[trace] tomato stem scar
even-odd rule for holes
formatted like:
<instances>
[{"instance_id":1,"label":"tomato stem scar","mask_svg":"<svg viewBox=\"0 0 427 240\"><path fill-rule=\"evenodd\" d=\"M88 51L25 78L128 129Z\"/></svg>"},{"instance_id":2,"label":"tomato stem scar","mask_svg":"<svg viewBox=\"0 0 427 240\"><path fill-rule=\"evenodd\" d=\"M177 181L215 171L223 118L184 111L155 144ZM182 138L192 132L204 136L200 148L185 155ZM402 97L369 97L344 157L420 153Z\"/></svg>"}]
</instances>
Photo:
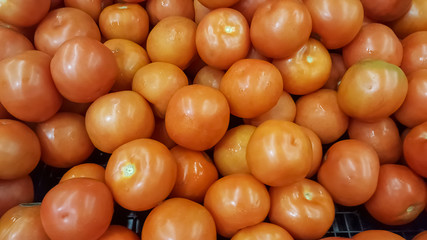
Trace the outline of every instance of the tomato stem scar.
<instances>
[{"instance_id":1,"label":"tomato stem scar","mask_svg":"<svg viewBox=\"0 0 427 240\"><path fill-rule=\"evenodd\" d=\"M135 172L135 165L130 163L126 165L127 166L122 167L122 173L125 177L129 177L133 175Z\"/></svg>"}]
</instances>

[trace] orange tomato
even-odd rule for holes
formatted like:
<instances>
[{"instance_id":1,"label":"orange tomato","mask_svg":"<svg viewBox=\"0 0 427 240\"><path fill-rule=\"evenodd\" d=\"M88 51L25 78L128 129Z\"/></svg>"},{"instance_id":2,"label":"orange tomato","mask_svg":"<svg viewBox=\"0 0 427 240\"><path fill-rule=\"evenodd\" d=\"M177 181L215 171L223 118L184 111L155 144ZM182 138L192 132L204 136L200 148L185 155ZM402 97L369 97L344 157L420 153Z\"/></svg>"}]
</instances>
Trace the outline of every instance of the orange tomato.
<instances>
[{"instance_id":1,"label":"orange tomato","mask_svg":"<svg viewBox=\"0 0 427 240\"><path fill-rule=\"evenodd\" d=\"M77 165L68 170L62 177L60 180L60 182L75 178L89 178L98 180L102 182L105 182L105 169L101 166L97 164L91 163L83 163L78 165Z\"/></svg>"}]
</instances>

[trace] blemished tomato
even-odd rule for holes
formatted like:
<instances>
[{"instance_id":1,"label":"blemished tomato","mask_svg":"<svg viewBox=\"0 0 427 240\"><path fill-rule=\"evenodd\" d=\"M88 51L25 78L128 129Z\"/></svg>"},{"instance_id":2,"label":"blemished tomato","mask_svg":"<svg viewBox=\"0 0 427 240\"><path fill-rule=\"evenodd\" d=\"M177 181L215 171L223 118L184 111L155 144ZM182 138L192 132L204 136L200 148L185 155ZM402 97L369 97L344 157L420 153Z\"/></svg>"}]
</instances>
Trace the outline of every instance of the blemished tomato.
<instances>
[{"instance_id":1,"label":"blemished tomato","mask_svg":"<svg viewBox=\"0 0 427 240\"><path fill-rule=\"evenodd\" d=\"M40 217L40 204L20 204L7 211L4 215L0 214L0 239L15 240L21 239L44 240L49 240L42 225Z\"/></svg>"},{"instance_id":2,"label":"blemished tomato","mask_svg":"<svg viewBox=\"0 0 427 240\"><path fill-rule=\"evenodd\" d=\"M212 9L221 8L226 8L231 6L239 1L240 0L198 0L201 4L208 8Z\"/></svg>"},{"instance_id":3,"label":"blemished tomato","mask_svg":"<svg viewBox=\"0 0 427 240\"><path fill-rule=\"evenodd\" d=\"M251 23L253 16L257 8L262 4L268 0L242 0L244 1L239 1L231 7L237 10L244 15L244 16L248 22L249 23Z\"/></svg>"},{"instance_id":4,"label":"blemished tomato","mask_svg":"<svg viewBox=\"0 0 427 240\"><path fill-rule=\"evenodd\" d=\"M380 167L378 185L373 196L364 205L370 215L383 224L392 225L402 225L411 222L424 210L426 203L425 201L427 192L426 186L423 179L412 171L406 166L394 164L385 164Z\"/></svg>"},{"instance_id":5,"label":"blemished tomato","mask_svg":"<svg viewBox=\"0 0 427 240\"><path fill-rule=\"evenodd\" d=\"M132 81L136 72L142 67L150 63L149 57L145 49L136 43L129 40L123 39L110 39L103 43L110 49L114 55L119 69L119 73L111 90L113 91L130 90L132 89Z\"/></svg>"},{"instance_id":6,"label":"blemished tomato","mask_svg":"<svg viewBox=\"0 0 427 240\"><path fill-rule=\"evenodd\" d=\"M249 174L232 174L221 178L211 185L206 194L204 200L204 205L212 215L215 221L218 234L219 234L225 237L231 237L238 231L243 228L257 224L263 221L267 216L270 209L270 197L265 185L258 181L256 178Z\"/></svg>"},{"instance_id":7,"label":"blemished tomato","mask_svg":"<svg viewBox=\"0 0 427 240\"><path fill-rule=\"evenodd\" d=\"M200 239L213 240L217 239L215 223L213 217L205 207L197 203L187 199L181 198L172 198L163 202L154 208L150 213L143 224L141 238L147 240L151 239L164 240L172 239L177 240L198 240Z\"/></svg>"},{"instance_id":8,"label":"blemished tomato","mask_svg":"<svg viewBox=\"0 0 427 240\"><path fill-rule=\"evenodd\" d=\"M331 58L327 49L318 41L311 38L298 50L287 58L281 59L275 59L272 63L280 70L283 80L283 89L290 94L299 95L304 95L315 91L321 88L327 81L330 75L332 65Z\"/></svg>"},{"instance_id":9,"label":"blemished tomato","mask_svg":"<svg viewBox=\"0 0 427 240\"><path fill-rule=\"evenodd\" d=\"M149 137L153 133L155 121L153 113L148 102L140 95L133 91L120 91L107 94L99 98L93 102L87 111L85 118L86 129L91 140L95 147L104 152L111 153L118 147L132 140Z\"/></svg>"},{"instance_id":10,"label":"blemished tomato","mask_svg":"<svg viewBox=\"0 0 427 240\"><path fill-rule=\"evenodd\" d=\"M401 67L404 72L408 75L415 71L422 69L427 69L427 39L426 41L427 35L427 31L420 31L409 35L402 40L403 50L403 57Z\"/></svg>"},{"instance_id":11,"label":"blemished tomato","mask_svg":"<svg viewBox=\"0 0 427 240\"><path fill-rule=\"evenodd\" d=\"M20 33L10 29L4 27L0 27L0 45L5 47L0 48L0 61L8 57L12 57L13 56L24 52L28 50L32 50L34 49L33 45L30 40Z\"/></svg>"},{"instance_id":12,"label":"blemished tomato","mask_svg":"<svg viewBox=\"0 0 427 240\"><path fill-rule=\"evenodd\" d=\"M402 142L399 133L399 131L394 121L390 118L385 118L374 122L365 122L355 119L351 119L348 129L348 134L351 139L357 139L362 141L368 144L374 148L378 154L379 160L381 164L390 163L396 163L400 158L402 154Z\"/></svg>"},{"instance_id":13,"label":"blemished tomato","mask_svg":"<svg viewBox=\"0 0 427 240\"><path fill-rule=\"evenodd\" d=\"M321 164L323 157L323 147L320 139L315 132L310 129L306 127L300 126L303 131L307 136L310 140L312 148L313 156L311 163L311 167L309 172L306 177L310 178L316 174Z\"/></svg>"},{"instance_id":14,"label":"blemished tomato","mask_svg":"<svg viewBox=\"0 0 427 240\"><path fill-rule=\"evenodd\" d=\"M296 110L295 123L308 128L315 132L324 144L332 143L338 139L346 132L349 122L349 118L340 108L337 101L337 93L335 90L327 89L321 89L313 93L302 96L296 102Z\"/></svg>"},{"instance_id":15,"label":"blemished tomato","mask_svg":"<svg viewBox=\"0 0 427 240\"><path fill-rule=\"evenodd\" d=\"M213 147L224 135L228 127L230 116L229 106L225 97L221 92L213 88L197 84L183 87L176 91L170 100L165 113L165 123L167 132L171 139L177 144L192 150L203 151Z\"/></svg>"},{"instance_id":16,"label":"blemished tomato","mask_svg":"<svg viewBox=\"0 0 427 240\"><path fill-rule=\"evenodd\" d=\"M379 119L388 117L398 109L404 101L407 93L408 86L408 82L404 72L398 66L379 60L364 60L352 65L345 73L338 88L338 103L343 112L351 117L366 121L374 121Z\"/></svg>"},{"instance_id":17,"label":"blemished tomato","mask_svg":"<svg viewBox=\"0 0 427 240\"><path fill-rule=\"evenodd\" d=\"M155 121L155 126L152 136L151 134L151 138L160 142L164 144L169 149L177 145L169 136L167 132L164 119L157 118Z\"/></svg>"},{"instance_id":18,"label":"blemished tomato","mask_svg":"<svg viewBox=\"0 0 427 240\"><path fill-rule=\"evenodd\" d=\"M135 233L131 230L123 226L119 225L110 225L106 231L98 240L140 240L140 239L136 233Z\"/></svg>"},{"instance_id":19,"label":"blemished tomato","mask_svg":"<svg viewBox=\"0 0 427 240\"><path fill-rule=\"evenodd\" d=\"M175 146L170 150L176 161L177 165L177 178L173 189L169 197L176 197L185 198L197 202L202 203L207 190L218 178L218 173L216 168L212 161L206 153L187 149L180 146Z\"/></svg>"},{"instance_id":20,"label":"blemished tomato","mask_svg":"<svg viewBox=\"0 0 427 240\"><path fill-rule=\"evenodd\" d=\"M146 10L142 6L138 4L126 3L117 3L104 8L101 12L99 16L99 28L103 36L107 39L114 39L118 38L130 40L138 44L141 44L145 42L147 38L149 30L149 18Z\"/></svg>"},{"instance_id":21,"label":"blemished tomato","mask_svg":"<svg viewBox=\"0 0 427 240\"><path fill-rule=\"evenodd\" d=\"M28 203L34 201L34 191L33 182L30 176L26 175L27 176L20 177L10 180L0 180L0 217L6 212L10 209L17 205L21 203Z\"/></svg>"},{"instance_id":22,"label":"blemished tomato","mask_svg":"<svg viewBox=\"0 0 427 240\"><path fill-rule=\"evenodd\" d=\"M310 140L300 127L296 124L292 122L280 120L268 120L257 127L249 140L246 152L247 164L252 174L261 182L270 186L281 186L288 185L297 181L304 179L310 171L312 159L312 149Z\"/></svg>"},{"instance_id":23,"label":"blemished tomato","mask_svg":"<svg viewBox=\"0 0 427 240\"><path fill-rule=\"evenodd\" d=\"M80 0L63 0L64 3L66 7L70 7L79 9L85 12L91 16L94 20L94 21L98 22L98 19L101 12L104 8L114 3L114 0L94 0L90 1Z\"/></svg>"},{"instance_id":24,"label":"blemished tomato","mask_svg":"<svg viewBox=\"0 0 427 240\"><path fill-rule=\"evenodd\" d=\"M340 54L336 53L330 53L330 55L332 63L331 70L329 78L323 87L328 89L337 90L340 81L347 69L345 65L343 57Z\"/></svg>"},{"instance_id":25,"label":"blemished tomato","mask_svg":"<svg viewBox=\"0 0 427 240\"><path fill-rule=\"evenodd\" d=\"M396 20L406 14L409 10L412 4L412 0L360 0L364 8L364 14L372 20L376 20L380 22L388 22Z\"/></svg>"},{"instance_id":26,"label":"blemished tomato","mask_svg":"<svg viewBox=\"0 0 427 240\"><path fill-rule=\"evenodd\" d=\"M167 17L172 16L180 16L188 18L194 21L195 11L194 4L192 0L147 0L146 7L147 12L149 16L151 24L155 25L161 20Z\"/></svg>"},{"instance_id":27,"label":"blemished tomato","mask_svg":"<svg viewBox=\"0 0 427 240\"><path fill-rule=\"evenodd\" d=\"M397 66L401 65L403 54L403 49L402 44L399 39L395 34L392 29L385 25L377 23L371 23L363 26L359 32L352 41L343 48L342 55L346 66L349 67L362 60L369 59L374 59L386 61Z\"/></svg>"},{"instance_id":28,"label":"blemished tomato","mask_svg":"<svg viewBox=\"0 0 427 240\"><path fill-rule=\"evenodd\" d=\"M427 163L426 159L427 153L427 121L420 124L411 129L404 139L403 146L403 152L405 160L409 167L416 173L425 178L427 178Z\"/></svg>"},{"instance_id":29,"label":"blemished tomato","mask_svg":"<svg viewBox=\"0 0 427 240\"><path fill-rule=\"evenodd\" d=\"M304 179L290 185L279 187L271 187L269 191L271 200L271 207L269 215L269 220L285 229L296 239L317 239L325 235L325 234L332 225L335 217L335 210L334 203L331 196L323 186L312 180Z\"/></svg>"},{"instance_id":30,"label":"blemished tomato","mask_svg":"<svg viewBox=\"0 0 427 240\"><path fill-rule=\"evenodd\" d=\"M59 182L62 182L70 179L79 178L90 178L98 180L102 182L105 182L105 169L101 166L97 164L93 163L84 163L77 165L68 170L62 177Z\"/></svg>"},{"instance_id":31,"label":"blemished tomato","mask_svg":"<svg viewBox=\"0 0 427 240\"><path fill-rule=\"evenodd\" d=\"M369 200L374 193L377 186L380 164L377 153L371 146L364 142L352 139L337 141L329 148L324 157L324 160L318 172L318 182L326 188L333 198L334 202L346 206L356 206L364 203Z\"/></svg>"},{"instance_id":32,"label":"blemished tomato","mask_svg":"<svg viewBox=\"0 0 427 240\"><path fill-rule=\"evenodd\" d=\"M39 140L36 134L25 124L19 121L7 119L0 119L0 179L14 179L22 177L33 171L39 162L41 154L41 149Z\"/></svg>"},{"instance_id":33,"label":"blemished tomato","mask_svg":"<svg viewBox=\"0 0 427 240\"><path fill-rule=\"evenodd\" d=\"M173 64L164 62L154 62L144 66L137 71L134 76L132 82L132 90L143 96L147 101L151 103L152 108L155 115L160 118L164 118L167 107L171 97L179 89L188 85L188 79L184 72L177 66Z\"/></svg>"},{"instance_id":34,"label":"blemished tomato","mask_svg":"<svg viewBox=\"0 0 427 240\"><path fill-rule=\"evenodd\" d=\"M266 112L275 106L283 92L283 81L279 70L272 64L264 60L252 59L243 59L236 62L227 70L220 83L220 90L226 97L230 106L230 113L238 117L247 118L254 118L261 114Z\"/></svg>"},{"instance_id":35,"label":"blemished tomato","mask_svg":"<svg viewBox=\"0 0 427 240\"><path fill-rule=\"evenodd\" d=\"M59 47L66 41L78 36L88 37L100 41L101 39L101 34L96 23L88 14L81 10L74 8L66 7L68 8L61 8L51 11L41 22L37 27L34 36L34 43L36 48L52 56L53 56Z\"/></svg>"},{"instance_id":36,"label":"blemished tomato","mask_svg":"<svg viewBox=\"0 0 427 240\"><path fill-rule=\"evenodd\" d=\"M299 0L280 0L278 1L267 1L259 6L254 12L250 28L250 36L252 44L256 50L264 56L272 58L284 58L289 56L303 46L308 41L312 28L312 20L309 12L306 6Z\"/></svg>"},{"instance_id":37,"label":"blemished tomato","mask_svg":"<svg viewBox=\"0 0 427 240\"><path fill-rule=\"evenodd\" d=\"M134 140L124 144L115 150L108 161L105 173L105 181L112 191L115 201L124 208L134 211L142 211L150 209L154 207L166 198L172 190L176 181L177 171L177 164L173 156L168 148L159 142L151 139L144 138Z\"/></svg>"},{"instance_id":38,"label":"blemished tomato","mask_svg":"<svg viewBox=\"0 0 427 240\"><path fill-rule=\"evenodd\" d=\"M232 240L257 240L261 239L276 240L294 240L292 236L290 235L288 231L279 226L278 225L266 222L262 222L260 223L252 226L246 227L238 231L231 239Z\"/></svg>"},{"instance_id":39,"label":"blemished tomato","mask_svg":"<svg viewBox=\"0 0 427 240\"><path fill-rule=\"evenodd\" d=\"M352 239L357 240L374 240L372 239L379 240L404 240L404 238L399 235L396 234L389 231L383 230L365 230L367 231L363 231L353 236Z\"/></svg>"},{"instance_id":40,"label":"blemished tomato","mask_svg":"<svg viewBox=\"0 0 427 240\"><path fill-rule=\"evenodd\" d=\"M320 41L329 49L337 49L343 47L353 40L361 28L363 23L364 13L363 6L360 0L302 0L307 7L311 15L313 32L317 34L320 38Z\"/></svg>"},{"instance_id":41,"label":"blemished tomato","mask_svg":"<svg viewBox=\"0 0 427 240\"><path fill-rule=\"evenodd\" d=\"M0 5L0 20L16 26L23 27L27 27L32 26L36 24L45 17L48 12L50 8L51 0L19 0L9 1L5 0Z\"/></svg>"},{"instance_id":42,"label":"blemished tomato","mask_svg":"<svg viewBox=\"0 0 427 240\"><path fill-rule=\"evenodd\" d=\"M411 239L414 240L426 240L427 238L427 230L426 230L424 231L423 231L418 234L413 238Z\"/></svg>"},{"instance_id":43,"label":"blemished tomato","mask_svg":"<svg viewBox=\"0 0 427 240\"><path fill-rule=\"evenodd\" d=\"M390 25L393 30L399 38L404 38L409 35L418 31L427 31L427 2L423 0L412 0L410 8L403 16L395 21L390 23Z\"/></svg>"},{"instance_id":44,"label":"blemished tomato","mask_svg":"<svg viewBox=\"0 0 427 240\"><path fill-rule=\"evenodd\" d=\"M200 57L206 64L219 69L227 69L235 62L246 57L250 47L250 39L248 23L243 15L236 10L229 8L220 8L207 13L201 20L197 27L196 36L196 43L197 51Z\"/></svg>"},{"instance_id":45,"label":"blemished tomato","mask_svg":"<svg viewBox=\"0 0 427 240\"><path fill-rule=\"evenodd\" d=\"M34 122L39 122L47 120L55 114L61 106L62 102L62 98L55 86L51 76L49 66L51 61L51 57L45 53L35 50L31 50L5 59L0 62L0 101L9 113L15 117L23 121Z\"/></svg>"},{"instance_id":46,"label":"blemished tomato","mask_svg":"<svg viewBox=\"0 0 427 240\"><path fill-rule=\"evenodd\" d=\"M247 146L249 140L256 128L255 126L247 125L240 125L227 131L223 138L215 145L214 152L214 159L215 165L221 175L224 176L236 173L251 173L247 164L246 154Z\"/></svg>"},{"instance_id":47,"label":"blemished tomato","mask_svg":"<svg viewBox=\"0 0 427 240\"><path fill-rule=\"evenodd\" d=\"M204 66L199 70L194 78L193 83L194 84L199 84L212 87L216 89L219 89L219 87L221 80L225 73L223 70L220 70L210 66Z\"/></svg>"},{"instance_id":48,"label":"blemished tomato","mask_svg":"<svg viewBox=\"0 0 427 240\"><path fill-rule=\"evenodd\" d=\"M106 231L112 219L114 208L114 203L112 195L107 186L102 182L93 179L85 178L75 178L58 184L47 193L41 203L40 216L43 227L51 240L64 240L79 239L96 240Z\"/></svg>"}]
</instances>

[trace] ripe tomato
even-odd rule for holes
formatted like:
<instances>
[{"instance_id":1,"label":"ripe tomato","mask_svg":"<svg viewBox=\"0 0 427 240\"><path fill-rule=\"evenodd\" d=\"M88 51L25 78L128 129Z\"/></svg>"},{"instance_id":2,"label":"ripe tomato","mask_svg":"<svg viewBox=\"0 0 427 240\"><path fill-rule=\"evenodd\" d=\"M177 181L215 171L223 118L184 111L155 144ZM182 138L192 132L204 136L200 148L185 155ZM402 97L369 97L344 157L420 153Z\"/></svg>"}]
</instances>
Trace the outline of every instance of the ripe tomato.
<instances>
[{"instance_id":1,"label":"ripe tomato","mask_svg":"<svg viewBox=\"0 0 427 240\"><path fill-rule=\"evenodd\" d=\"M401 67L404 72L408 75L415 71L422 69L426 69L427 65L426 60L427 62L427 31L420 31L409 35L402 40L403 50L403 57Z\"/></svg>"},{"instance_id":2,"label":"ripe tomato","mask_svg":"<svg viewBox=\"0 0 427 240\"><path fill-rule=\"evenodd\" d=\"M313 154L313 157L311 163L311 167L309 172L306 177L310 178L316 174L321 164L323 156L323 147L320 139L315 132L308 128L301 126L300 126L303 131L307 136L310 140Z\"/></svg>"},{"instance_id":3,"label":"ripe tomato","mask_svg":"<svg viewBox=\"0 0 427 240\"><path fill-rule=\"evenodd\" d=\"M51 76L49 66L51 61L51 57L45 53L39 51L31 50L5 59L0 62L0 101L7 111L15 117L21 120L31 122L39 122L47 120L55 114L61 106L62 98L55 87L54 83Z\"/></svg>"},{"instance_id":4,"label":"ripe tomato","mask_svg":"<svg viewBox=\"0 0 427 240\"><path fill-rule=\"evenodd\" d=\"M0 217L8 211L8 210L21 203L28 203L34 201L34 191L33 182L30 176L26 175L25 176L16 178L11 180L0 180Z\"/></svg>"},{"instance_id":5,"label":"ripe tomato","mask_svg":"<svg viewBox=\"0 0 427 240\"><path fill-rule=\"evenodd\" d=\"M9 114L11 113L8 113L4 106L0 103L0 119L10 119L13 117Z\"/></svg>"},{"instance_id":6,"label":"ripe tomato","mask_svg":"<svg viewBox=\"0 0 427 240\"><path fill-rule=\"evenodd\" d=\"M190 200L181 198L173 198L165 201L153 209L145 220L142 230L141 239L154 239L165 240L169 239L182 240L197 240L201 239L212 240L216 240L216 229L214 220L209 212L206 208L199 204Z\"/></svg>"},{"instance_id":7,"label":"ripe tomato","mask_svg":"<svg viewBox=\"0 0 427 240\"><path fill-rule=\"evenodd\" d=\"M105 169L101 166L97 164L91 163L85 163L74 166L70 169L64 174L60 180L60 182L62 182L70 179L79 178L89 178L98 180L102 182L105 182Z\"/></svg>"},{"instance_id":8,"label":"ripe tomato","mask_svg":"<svg viewBox=\"0 0 427 240\"><path fill-rule=\"evenodd\" d=\"M85 116L87 110L91 104L91 102L87 103L78 103L72 102L64 98L63 97L63 102L59 111L62 112L67 112L81 114L79 115Z\"/></svg>"},{"instance_id":9,"label":"ripe tomato","mask_svg":"<svg viewBox=\"0 0 427 240\"><path fill-rule=\"evenodd\" d=\"M247 146L246 155L248 166L251 172L258 180L267 185L272 186L282 186L290 184L303 179L310 171L312 159L313 158L310 140L300 127L296 124L288 121L276 120L269 120L259 125L250 138Z\"/></svg>"},{"instance_id":10,"label":"ripe tomato","mask_svg":"<svg viewBox=\"0 0 427 240\"><path fill-rule=\"evenodd\" d=\"M194 4L192 0L170 0L166 1L162 0L147 0L146 7L147 12L149 16L151 24L155 25L161 20L167 17L172 16L180 16L188 18L194 20L195 11Z\"/></svg>"},{"instance_id":11,"label":"ripe tomato","mask_svg":"<svg viewBox=\"0 0 427 240\"><path fill-rule=\"evenodd\" d=\"M193 83L194 84L199 84L212 87L216 89L219 89L220 82L225 73L223 70L220 70L210 66L204 66L199 70L194 78Z\"/></svg>"},{"instance_id":12,"label":"ripe tomato","mask_svg":"<svg viewBox=\"0 0 427 240\"><path fill-rule=\"evenodd\" d=\"M256 240L260 239L277 240L294 240L287 230L286 230L279 226L274 224L265 222L260 223L252 226L246 227L238 231L231 239L232 240Z\"/></svg>"},{"instance_id":13,"label":"ripe tomato","mask_svg":"<svg viewBox=\"0 0 427 240\"><path fill-rule=\"evenodd\" d=\"M222 8L226 8L231 6L239 1L240 0L199 0L200 3L206 7L211 9Z\"/></svg>"},{"instance_id":14,"label":"ripe tomato","mask_svg":"<svg viewBox=\"0 0 427 240\"><path fill-rule=\"evenodd\" d=\"M427 192L425 183L422 178L417 175L406 166L393 164L385 164L380 167L378 185L373 196L364 204L370 215L380 222L389 225L402 225L411 222L424 210L426 203L425 201ZM389 200L393 198L393 202Z\"/></svg>"},{"instance_id":15,"label":"ripe tomato","mask_svg":"<svg viewBox=\"0 0 427 240\"><path fill-rule=\"evenodd\" d=\"M20 204L12 208L5 213L0 219L0 239L7 239L9 240L18 239L49 240L42 225L40 217L40 204L36 203L37 204Z\"/></svg>"},{"instance_id":16,"label":"ripe tomato","mask_svg":"<svg viewBox=\"0 0 427 240\"><path fill-rule=\"evenodd\" d=\"M328 237L319 239L320 240L347 240L350 238L336 237Z\"/></svg>"},{"instance_id":17,"label":"ripe tomato","mask_svg":"<svg viewBox=\"0 0 427 240\"><path fill-rule=\"evenodd\" d=\"M423 231L418 234L413 238L411 239L414 240L426 240L427 238L427 230L425 230Z\"/></svg>"},{"instance_id":18,"label":"ripe tomato","mask_svg":"<svg viewBox=\"0 0 427 240\"><path fill-rule=\"evenodd\" d=\"M118 91L120 92L111 93L104 95L93 102L87 111L85 119L86 129L91 140L95 147L104 152L111 153L119 146L132 140L140 138L150 137L153 132L155 122L153 113L147 101L137 93L132 91Z\"/></svg>"},{"instance_id":19,"label":"ripe tomato","mask_svg":"<svg viewBox=\"0 0 427 240\"><path fill-rule=\"evenodd\" d=\"M45 17L49 10L51 2L51 0L15 0L13 1L3 1L0 5L0 20L16 26L23 27L27 27L32 26L36 24Z\"/></svg>"},{"instance_id":20,"label":"ripe tomato","mask_svg":"<svg viewBox=\"0 0 427 240\"><path fill-rule=\"evenodd\" d=\"M416 173L425 178L427 178L427 163L426 159L427 153L427 121L419 125L418 125L411 129L405 138L403 144L403 151L405 160L409 167Z\"/></svg>"},{"instance_id":21,"label":"ripe tomato","mask_svg":"<svg viewBox=\"0 0 427 240\"><path fill-rule=\"evenodd\" d=\"M344 59L343 59L342 55L341 55L337 53L330 53L330 56L332 61L331 72L329 78L323 87L328 89L337 90L340 81L347 69L344 63Z\"/></svg>"},{"instance_id":22,"label":"ripe tomato","mask_svg":"<svg viewBox=\"0 0 427 240\"><path fill-rule=\"evenodd\" d=\"M325 235L325 234L332 225L335 217L335 210L334 203L331 196L325 188L317 182L308 179L304 179L290 185L281 187L271 187L269 191L271 200L271 207L269 215L269 220L285 229L296 239L317 239Z\"/></svg>"},{"instance_id":23,"label":"ripe tomato","mask_svg":"<svg viewBox=\"0 0 427 240\"><path fill-rule=\"evenodd\" d=\"M254 118L261 114L266 112L275 106L283 92L283 81L279 71L274 65L266 61L255 59L243 59L236 62L227 70L220 83L220 90L226 97L230 106L230 110L233 115L244 118Z\"/></svg>"},{"instance_id":24,"label":"ripe tomato","mask_svg":"<svg viewBox=\"0 0 427 240\"><path fill-rule=\"evenodd\" d=\"M254 12L250 28L250 35L251 41L255 49L264 56L272 58L286 58L303 46L309 38L312 28L312 20L309 12L305 5L299 0L281 0L277 1L267 1L259 6Z\"/></svg>"},{"instance_id":25,"label":"ripe tomato","mask_svg":"<svg viewBox=\"0 0 427 240\"><path fill-rule=\"evenodd\" d=\"M245 0L243 1L239 1L235 4L232 7L232 8L237 10L244 15L249 24L251 23L253 16L257 8L262 4L268 0Z\"/></svg>"},{"instance_id":26,"label":"ripe tomato","mask_svg":"<svg viewBox=\"0 0 427 240\"><path fill-rule=\"evenodd\" d=\"M105 181L110 188L114 196L115 201L124 208L134 211L142 211L150 209L154 207L168 196L172 190L176 181L177 171L177 165L175 160L169 149L161 143L151 139L137 139L124 144L115 150L108 161L105 173Z\"/></svg>"},{"instance_id":27,"label":"ripe tomato","mask_svg":"<svg viewBox=\"0 0 427 240\"><path fill-rule=\"evenodd\" d=\"M70 7L79 9L85 12L91 16L94 20L94 21L98 22L98 19L101 12L104 8L114 3L114 0L96 0L92 1L78 0L63 0L66 7Z\"/></svg>"},{"instance_id":28,"label":"ripe tomato","mask_svg":"<svg viewBox=\"0 0 427 240\"><path fill-rule=\"evenodd\" d=\"M194 19L197 24L199 24L201 20L202 20L205 15L211 11L212 10L206 7L202 4L198 1L200 0L194 0L194 7L195 15Z\"/></svg>"},{"instance_id":29,"label":"ripe tomato","mask_svg":"<svg viewBox=\"0 0 427 240\"><path fill-rule=\"evenodd\" d=\"M33 50L34 48L32 43L22 34L13 30L4 27L0 27L0 45L5 47L0 48L0 61L8 57L12 57L13 56L24 52L28 50Z\"/></svg>"},{"instance_id":30,"label":"ripe tomato","mask_svg":"<svg viewBox=\"0 0 427 240\"><path fill-rule=\"evenodd\" d=\"M352 239L357 240L374 240L372 239L379 240L404 240L404 238L396 234L389 231L383 230L367 230L362 232L361 232L353 236Z\"/></svg>"},{"instance_id":31,"label":"ripe tomato","mask_svg":"<svg viewBox=\"0 0 427 240\"><path fill-rule=\"evenodd\" d=\"M356 206L364 203L369 200L374 193L377 186L380 164L377 154L373 148L366 143L358 140L349 139L339 141L333 144L328 150L325 155L324 160L318 172L318 182L324 186L333 197L334 202L346 206Z\"/></svg>"},{"instance_id":32,"label":"ripe tomato","mask_svg":"<svg viewBox=\"0 0 427 240\"><path fill-rule=\"evenodd\" d=\"M155 122L155 126L152 136L151 134L151 138L158 141L162 143L169 149L177 145L169 136L167 132L165 124L165 121L166 120L157 118Z\"/></svg>"},{"instance_id":33,"label":"ripe tomato","mask_svg":"<svg viewBox=\"0 0 427 240\"><path fill-rule=\"evenodd\" d=\"M166 130L171 139L178 144L189 149L199 151L203 151L213 147L224 135L227 130L230 116L230 112L227 100L221 92L213 88L201 85L190 85L181 88L172 96L167 107L165 117Z\"/></svg>"},{"instance_id":34,"label":"ripe tomato","mask_svg":"<svg viewBox=\"0 0 427 240\"><path fill-rule=\"evenodd\" d=\"M244 16L236 10L229 8L221 8L212 11L206 14L197 26L196 37L196 45L198 54L206 64L219 69L228 69L232 64L238 60L245 58L249 50L250 44L249 26Z\"/></svg>"},{"instance_id":35,"label":"ripe tomato","mask_svg":"<svg viewBox=\"0 0 427 240\"><path fill-rule=\"evenodd\" d=\"M399 38L404 38L409 35L418 31L427 31L427 2L423 0L412 0L410 8L404 15L395 21L390 23L390 25L393 30ZM401 1L404 2L406 1Z\"/></svg>"},{"instance_id":36,"label":"ripe tomato","mask_svg":"<svg viewBox=\"0 0 427 240\"><path fill-rule=\"evenodd\" d=\"M119 225L110 225L106 231L98 240L140 240L136 233L135 233L131 230L123 226Z\"/></svg>"},{"instance_id":37,"label":"ripe tomato","mask_svg":"<svg viewBox=\"0 0 427 240\"><path fill-rule=\"evenodd\" d=\"M204 205L212 215L215 221L218 234L228 238L233 236L239 230L246 227L255 225L261 222L266 218L270 208L270 198L267 189L264 185L251 175L247 174L232 174L221 178L211 185L206 194L204 200Z\"/></svg>"},{"instance_id":38,"label":"ripe tomato","mask_svg":"<svg viewBox=\"0 0 427 240\"><path fill-rule=\"evenodd\" d=\"M411 6L413 0L360 0L364 8L364 12L366 16L373 20L376 20L380 22L388 22L393 21L398 19L407 13Z\"/></svg>"}]
</instances>

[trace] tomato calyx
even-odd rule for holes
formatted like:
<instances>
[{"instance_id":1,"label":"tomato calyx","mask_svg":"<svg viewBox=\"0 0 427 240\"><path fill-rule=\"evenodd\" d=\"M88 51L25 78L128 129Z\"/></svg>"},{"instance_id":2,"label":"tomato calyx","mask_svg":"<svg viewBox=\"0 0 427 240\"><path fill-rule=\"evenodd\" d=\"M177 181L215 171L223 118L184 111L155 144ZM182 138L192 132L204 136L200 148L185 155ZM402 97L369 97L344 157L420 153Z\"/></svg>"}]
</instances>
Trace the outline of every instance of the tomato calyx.
<instances>
[{"instance_id":1,"label":"tomato calyx","mask_svg":"<svg viewBox=\"0 0 427 240\"><path fill-rule=\"evenodd\" d=\"M136 171L136 168L134 164L130 163L127 164L121 168L122 174L125 177L130 177L134 175Z\"/></svg>"}]
</instances>

